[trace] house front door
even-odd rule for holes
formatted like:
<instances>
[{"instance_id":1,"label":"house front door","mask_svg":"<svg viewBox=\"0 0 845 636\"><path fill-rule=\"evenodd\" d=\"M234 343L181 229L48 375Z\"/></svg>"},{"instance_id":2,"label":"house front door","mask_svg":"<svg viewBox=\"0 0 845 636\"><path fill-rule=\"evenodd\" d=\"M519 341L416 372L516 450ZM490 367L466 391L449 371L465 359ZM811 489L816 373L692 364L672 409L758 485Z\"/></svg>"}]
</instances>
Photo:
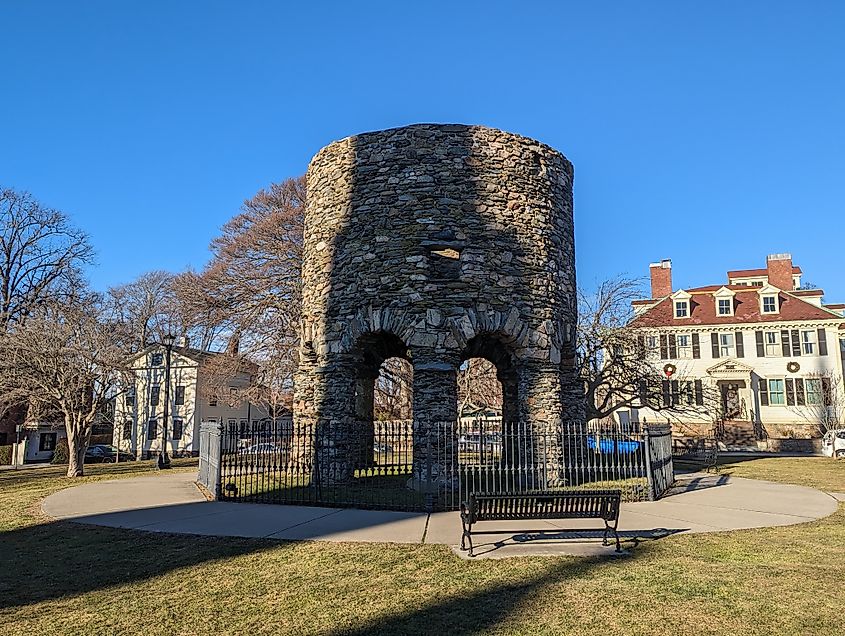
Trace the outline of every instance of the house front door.
<instances>
[{"instance_id":1,"label":"house front door","mask_svg":"<svg viewBox=\"0 0 845 636\"><path fill-rule=\"evenodd\" d=\"M739 392L739 386L734 383L721 384L722 409L725 419L736 419L741 414L742 408Z\"/></svg>"}]
</instances>

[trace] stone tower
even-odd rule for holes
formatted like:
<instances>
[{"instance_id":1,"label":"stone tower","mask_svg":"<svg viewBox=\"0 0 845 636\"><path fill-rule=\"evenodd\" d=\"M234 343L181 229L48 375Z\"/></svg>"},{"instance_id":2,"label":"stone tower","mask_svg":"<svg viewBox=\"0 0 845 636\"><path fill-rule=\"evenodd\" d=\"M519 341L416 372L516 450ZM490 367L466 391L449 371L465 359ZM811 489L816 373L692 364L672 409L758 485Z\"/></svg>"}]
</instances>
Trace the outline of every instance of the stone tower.
<instances>
[{"instance_id":1,"label":"stone tower","mask_svg":"<svg viewBox=\"0 0 845 636\"><path fill-rule=\"evenodd\" d=\"M580 415L579 390L574 375L574 339L576 307L572 196L573 166L564 156L540 142L498 130L475 126L422 124L349 137L326 146L312 159L307 176L308 197L305 222L300 366L296 377L294 415L298 422L313 423L328 442L320 445L317 458L323 478L342 483L361 459L344 442L372 428L374 380L384 359L398 355L413 365L414 462L422 457L422 442L431 424L457 420L457 368L469 357L483 357L494 363L503 388L504 421L526 421L554 428Z\"/></svg>"}]
</instances>

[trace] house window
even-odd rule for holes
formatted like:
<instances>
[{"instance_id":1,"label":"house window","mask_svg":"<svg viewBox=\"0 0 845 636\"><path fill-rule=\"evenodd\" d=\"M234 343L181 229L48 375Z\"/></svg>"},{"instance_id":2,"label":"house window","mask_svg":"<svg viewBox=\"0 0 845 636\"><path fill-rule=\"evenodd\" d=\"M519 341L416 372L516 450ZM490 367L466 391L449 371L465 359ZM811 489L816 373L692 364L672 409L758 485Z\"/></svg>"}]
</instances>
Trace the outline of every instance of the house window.
<instances>
[{"instance_id":1,"label":"house window","mask_svg":"<svg viewBox=\"0 0 845 636\"><path fill-rule=\"evenodd\" d=\"M689 313L689 307L687 301L676 301L675 306L675 318L683 318L688 317Z\"/></svg>"},{"instance_id":2,"label":"house window","mask_svg":"<svg viewBox=\"0 0 845 636\"><path fill-rule=\"evenodd\" d=\"M216 407L218 402L216 397L210 397L208 402L210 407Z\"/></svg>"},{"instance_id":3,"label":"house window","mask_svg":"<svg viewBox=\"0 0 845 636\"><path fill-rule=\"evenodd\" d=\"M718 315L732 315L732 299L718 299Z\"/></svg>"},{"instance_id":4,"label":"house window","mask_svg":"<svg viewBox=\"0 0 845 636\"><path fill-rule=\"evenodd\" d=\"M761 281L754 281L750 283L752 287L763 287L763 282Z\"/></svg>"},{"instance_id":5,"label":"house window","mask_svg":"<svg viewBox=\"0 0 845 636\"><path fill-rule=\"evenodd\" d=\"M131 420L125 420L123 424L122 438L125 440L130 440L132 435L133 421Z\"/></svg>"},{"instance_id":6,"label":"house window","mask_svg":"<svg viewBox=\"0 0 845 636\"><path fill-rule=\"evenodd\" d=\"M777 313L777 296L763 296L763 313Z\"/></svg>"},{"instance_id":7,"label":"house window","mask_svg":"<svg viewBox=\"0 0 845 636\"><path fill-rule=\"evenodd\" d=\"M653 358L657 357L659 346L659 340L657 336L646 336L647 357L648 356Z\"/></svg>"},{"instance_id":8,"label":"house window","mask_svg":"<svg viewBox=\"0 0 845 636\"><path fill-rule=\"evenodd\" d=\"M152 385L150 392L150 406L158 406L159 402L160 394L160 385Z\"/></svg>"},{"instance_id":9,"label":"house window","mask_svg":"<svg viewBox=\"0 0 845 636\"><path fill-rule=\"evenodd\" d=\"M821 379L805 379L806 401L807 405L817 406L823 404L823 392Z\"/></svg>"},{"instance_id":10,"label":"house window","mask_svg":"<svg viewBox=\"0 0 845 636\"><path fill-rule=\"evenodd\" d=\"M172 424L172 440L181 440L183 433L183 420L180 418L174 418Z\"/></svg>"},{"instance_id":11,"label":"house window","mask_svg":"<svg viewBox=\"0 0 845 636\"><path fill-rule=\"evenodd\" d=\"M780 334L777 332L764 332L765 354L766 357L774 357L779 356L782 352L780 341Z\"/></svg>"},{"instance_id":12,"label":"house window","mask_svg":"<svg viewBox=\"0 0 845 636\"><path fill-rule=\"evenodd\" d=\"M56 447L57 437L57 433L53 432L54 433L41 433L39 437L39 451L54 451Z\"/></svg>"},{"instance_id":13,"label":"house window","mask_svg":"<svg viewBox=\"0 0 845 636\"><path fill-rule=\"evenodd\" d=\"M184 405L185 401L185 386L177 385L175 388L175 399L174 401L175 405Z\"/></svg>"},{"instance_id":14,"label":"house window","mask_svg":"<svg viewBox=\"0 0 845 636\"><path fill-rule=\"evenodd\" d=\"M780 379L768 379L769 405L785 405L784 380Z\"/></svg>"},{"instance_id":15,"label":"house window","mask_svg":"<svg viewBox=\"0 0 845 636\"><path fill-rule=\"evenodd\" d=\"M151 366L161 366L163 362L163 354L159 352L155 352L157 353L152 353L150 358L151 362Z\"/></svg>"},{"instance_id":16,"label":"house window","mask_svg":"<svg viewBox=\"0 0 845 636\"><path fill-rule=\"evenodd\" d=\"M685 359L692 358L692 353L691 338L689 334L679 334L677 338L678 358Z\"/></svg>"},{"instance_id":17,"label":"house window","mask_svg":"<svg viewBox=\"0 0 845 636\"><path fill-rule=\"evenodd\" d=\"M734 334L730 333L719 334L720 352L720 357L733 357L734 353Z\"/></svg>"},{"instance_id":18,"label":"house window","mask_svg":"<svg viewBox=\"0 0 845 636\"><path fill-rule=\"evenodd\" d=\"M801 332L802 355L814 355L816 351L817 332L813 330L806 330Z\"/></svg>"},{"instance_id":19,"label":"house window","mask_svg":"<svg viewBox=\"0 0 845 636\"><path fill-rule=\"evenodd\" d=\"M125 403L127 407L135 407L136 389L134 385L128 388L125 395Z\"/></svg>"},{"instance_id":20,"label":"house window","mask_svg":"<svg viewBox=\"0 0 845 636\"><path fill-rule=\"evenodd\" d=\"M147 439L152 440L158 438L158 425L157 418L151 418L148 421Z\"/></svg>"}]
</instances>

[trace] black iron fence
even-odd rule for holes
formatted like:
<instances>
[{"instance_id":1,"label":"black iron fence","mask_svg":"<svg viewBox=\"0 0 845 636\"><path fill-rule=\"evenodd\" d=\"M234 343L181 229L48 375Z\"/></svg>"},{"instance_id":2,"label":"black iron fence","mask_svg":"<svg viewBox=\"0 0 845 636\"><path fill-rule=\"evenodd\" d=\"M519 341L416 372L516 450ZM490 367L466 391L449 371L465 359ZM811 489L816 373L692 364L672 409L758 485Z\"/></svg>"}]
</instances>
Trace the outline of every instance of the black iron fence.
<instances>
[{"instance_id":1,"label":"black iron fence","mask_svg":"<svg viewBox=\"0 0 845 636\"><path fill-rule=\"evenodd\" d=\"M549 490L560 488L598 489L620 488L626 501L657 499L671 486L673 478L670 428L658 426L632 433L613 428L574 424L559 426L502 422L497 419L465 420L423 424L406 421L361 422L353 420L313 425L281 420L244 430L237 426L215 425L202 427L200 481L221 500L270 503L412 510L456 510L471 492Z\"/></svg>"}]
</instances>

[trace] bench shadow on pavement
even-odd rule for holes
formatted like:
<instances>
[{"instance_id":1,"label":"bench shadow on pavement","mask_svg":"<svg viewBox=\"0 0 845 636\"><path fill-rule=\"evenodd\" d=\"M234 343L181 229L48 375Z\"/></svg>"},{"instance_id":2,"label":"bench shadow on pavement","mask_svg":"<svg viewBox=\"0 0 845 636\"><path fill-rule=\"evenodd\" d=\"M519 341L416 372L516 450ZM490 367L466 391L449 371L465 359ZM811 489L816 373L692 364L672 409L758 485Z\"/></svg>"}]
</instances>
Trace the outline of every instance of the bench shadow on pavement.
<instances>
[{"instance_id":1,"label":"bench shadow on pavement","mask_svg":"<svg viewBox=\"0 0 845 636\"><path fill-rule=\"evenodd\" d=\"M597 558L627 557L632 554L631 550L643 543L656 541L677 534L685 532L688 528L656 528L648 530L627 531L619 530L622 549L621 553L616 552L612 537L608 546L602 546L603 531L577 528L561 528L553 530L529 530L511 534L477 532L481 540L474 539L474 550L476 557L490 556L501 550L514 545L528 546L534 544L540 547L555 546L566 548L580 547L587 550ZM492 541L485 537L498 536L498 540ZM566 556L568 552L562 552L561 556Z\"/></svg>"}]
</instances>

